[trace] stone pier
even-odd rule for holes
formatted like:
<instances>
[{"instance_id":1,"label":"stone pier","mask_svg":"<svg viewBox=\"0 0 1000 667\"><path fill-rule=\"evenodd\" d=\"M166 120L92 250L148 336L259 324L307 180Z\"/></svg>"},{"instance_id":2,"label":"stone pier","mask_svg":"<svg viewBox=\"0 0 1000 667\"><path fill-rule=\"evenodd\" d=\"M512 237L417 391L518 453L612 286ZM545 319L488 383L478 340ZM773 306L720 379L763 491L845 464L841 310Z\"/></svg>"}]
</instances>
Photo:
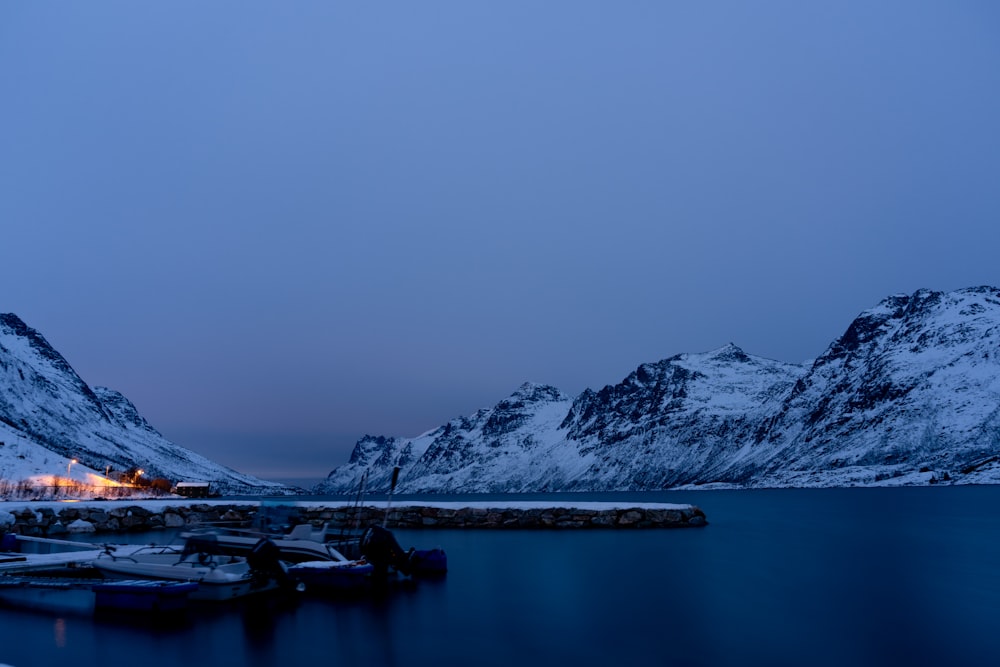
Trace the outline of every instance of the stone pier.
<instances>
[{"instance_id":1,"label":"stone pier","mask_svg":"<svg viewBox=\"0 0 1000 667\"><path fill-rule=\"evenodd\" d=\"M640 529L699 527L708 524L704 512L694 505L607 503L582 503L575 506L536 502L408 503L388 509L387 527L409 529ZM186 501L118 501L96 502L83 501L75 504L0 502L0 532L45 537L57 537L76 532L114 533L203 526L253 527L258 525L262 510L259 502L212 501L201 503ZM310 523L317 528L325 524L334 528L381 524L386 517L386 506L369 503L358 507L340 504L291 501L278 507L268 504L265 514L280 508L280 524Z\"/></svg>"}]
</instances>

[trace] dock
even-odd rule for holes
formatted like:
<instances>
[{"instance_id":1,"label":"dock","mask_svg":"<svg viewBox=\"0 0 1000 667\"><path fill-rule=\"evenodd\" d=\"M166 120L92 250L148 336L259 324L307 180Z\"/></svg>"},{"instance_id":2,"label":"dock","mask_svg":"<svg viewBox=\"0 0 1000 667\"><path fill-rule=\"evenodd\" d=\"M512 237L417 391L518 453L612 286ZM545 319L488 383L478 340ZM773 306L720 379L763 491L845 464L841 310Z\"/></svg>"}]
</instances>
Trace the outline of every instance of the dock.
<instances>
[{"instance_id":1,"label":"dock","mask_svg":"<svg viewBox=\"0 0 1000 667\"><path fill-rule=\"evenodd\" d=\"M105 545L70 541L56 539L26 536L17 536L17 542L26 543L38 543L43 548L51 551L44 553L22 553L0 552L0 574L8 575L59 569L86 568L105 551ZM129 554L145 545L114 545L114 550L118 555Z\"/></svg>"},{"instance_id":2,"label":"dock","mask_svg":"<svg viewBox=\"0 0 1000 667\"><path fill-rule=\"evenodd\" d=\"M42 570L49 570L65 568L86 567L101 554L101 550L88 550L84 551L43 554L28 554L18 557L7 554L0 554L0 574L17 574Z\"/></svg>"}]
</instances>

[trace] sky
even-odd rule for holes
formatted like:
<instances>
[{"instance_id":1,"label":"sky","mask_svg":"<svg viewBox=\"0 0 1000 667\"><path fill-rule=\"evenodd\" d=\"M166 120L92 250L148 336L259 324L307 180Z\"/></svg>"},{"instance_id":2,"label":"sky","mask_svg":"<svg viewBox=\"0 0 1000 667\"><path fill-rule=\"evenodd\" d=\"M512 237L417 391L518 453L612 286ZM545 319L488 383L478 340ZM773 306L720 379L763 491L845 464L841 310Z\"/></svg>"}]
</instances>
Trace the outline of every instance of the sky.
<instances>
[{"instance_id":1,"label":"sky","mask_svg":"<svg viewBox=\"0 0 1000 667\"><path fill-rule=\"evenodd\" d=\"M500 401L525 381L551 384L572 395L619 382L641 363L735 343L751 354L797 363L819 356L857 314L892 294L999 284L1000 226L1000 4L987 1L765 2L434 0L423 2L240 1L147 3L95 0L85 3L1 3L0 15L0 312L13 312L47 338L88 384L121 390L167 438L233 468L268 479L322 477L346 459L363 434L411 437Z\"/></svg>"}]
</instances>

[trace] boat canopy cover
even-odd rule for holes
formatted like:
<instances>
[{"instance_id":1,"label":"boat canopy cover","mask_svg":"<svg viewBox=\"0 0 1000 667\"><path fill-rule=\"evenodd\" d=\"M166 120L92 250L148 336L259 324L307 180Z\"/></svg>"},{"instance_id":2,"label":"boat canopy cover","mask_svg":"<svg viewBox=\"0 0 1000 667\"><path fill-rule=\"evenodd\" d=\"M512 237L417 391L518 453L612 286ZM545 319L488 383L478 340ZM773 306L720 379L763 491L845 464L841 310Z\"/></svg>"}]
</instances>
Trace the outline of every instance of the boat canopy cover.
<instances>
[{"instance_id":1,"label":"boat canopy cover","mask_svg":"<svg viewBox=\"0 0 1000 667\"><path fill-rule=\"evenodd\" d=\"M213 534L197 534L189 536L185 543L181 558L182 561L192 554L209 554L216 555L221 553L216 536Z\"/></svg>"}]
</instances>

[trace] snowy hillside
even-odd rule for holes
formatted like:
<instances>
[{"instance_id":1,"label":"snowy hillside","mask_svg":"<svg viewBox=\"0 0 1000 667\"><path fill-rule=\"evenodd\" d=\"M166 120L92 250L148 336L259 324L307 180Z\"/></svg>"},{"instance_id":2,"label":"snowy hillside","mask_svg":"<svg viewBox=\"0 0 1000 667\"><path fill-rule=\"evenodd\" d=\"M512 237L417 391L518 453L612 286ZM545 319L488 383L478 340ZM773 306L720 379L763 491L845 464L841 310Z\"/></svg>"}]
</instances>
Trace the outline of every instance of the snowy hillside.
<instances>
[{"instance_id":1,"label":"snowy hillside","mask_svg":"<svg viewBox=\"0 0 1000 667\"><path fill-rule=\"evenodd\" d=\"M709 353L680 355L655 363L643 364L620 383L570 399L552 386L525 385L495 406L412 439L367 436L358 443L347 465L336 468L317 490L349 493L367 470L369 488L386 489L394 465L401 467L400 492L451 492L660 489L694 485L731 486L822 486L1000 482L1000 290L983 286L946 294L922 290L912 295L895 295L860 315L828 350L808 367L753 357L732 344Z\"/></svg>"},{"instance_id":2,"label":"snowy hillside","mask_svg":"<svg viewBox=\"0 0 1000 667\"><path fill-rule=\"evenodd\" d=\"M166 440L139 415L133 405L119 393L102 387L90 388L41 335L12 314L0 314L0 444L0 480L17 481L38 475L58 475L89 483L98 472L102 477L108 468L119 471L140 467L149 477L164 477L172 481L191 480L213 481L219 491L281 492L282 486L246 475L220 465Z\"/></svg>"},{"instance_id":3,"label":"snowy hillside","mask_svg":"<svg viewBox=\"0 0 1000 667\"><path fill-rule=\"evenodd\" d=\"M412 439L378 438L368 436L359 441L347 465L333 472L327 482L330 487L347 490L356 488L364 471L371 471L367 484L371 488L388 488L393 466L398 465L407 470L404 488L408 492L460 490L476 484L481 491L515 491L530 490L544 483L544 474L537 469L538 452L544 452L557 468L562 445L559 427L571 404L571 399L554 388L527 383L492 409L480 411L470 417L456 419L442 427ZM571 457L568 461L572 466L576 461Z\"/></svg>"},{"instance_id":4,"label":"snowy hillside","mask_svg":"<svg viewBox=\"0 0 1000 667\"><path fill-rule=\"evenodd\" d=\"M766 465L770 476L778 480L806 479L824 485L836 482L845 469L853 480L860 468L881 479L926 469L955 476L1000 453L1000 291L993 288L974 288L947 294L922 290L911 296L892 296L857 318L815 363L809 373L782 404L767 435L761 441L774 459Z\"/></svg>"}]
</instances>

